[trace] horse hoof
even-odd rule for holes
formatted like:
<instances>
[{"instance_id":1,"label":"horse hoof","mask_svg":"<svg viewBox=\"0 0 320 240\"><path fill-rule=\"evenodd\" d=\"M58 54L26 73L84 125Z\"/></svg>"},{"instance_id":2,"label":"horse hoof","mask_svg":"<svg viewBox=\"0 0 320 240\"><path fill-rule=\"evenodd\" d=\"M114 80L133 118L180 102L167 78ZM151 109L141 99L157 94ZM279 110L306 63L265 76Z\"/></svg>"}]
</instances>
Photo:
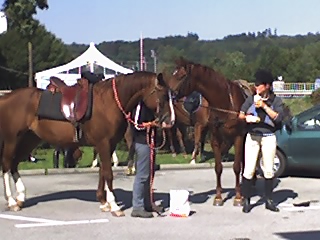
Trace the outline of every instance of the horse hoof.
<instances>
[{"instance_id":1,"label":"horse hoof","mask_svg":"<svg viewBox=\"0 0 320 240\"><path fill-rule=\"evenodd\" d=\"M196 164L196 161L194 159L190 161L190 164Z\"/></svg>"},{"instance_id":2,"label":"horse hoof","mask_svg":"<svg viewBox=\"0 0 320 240\"><path fill-rule=\"evenodd\" d=\"M111 212L112 216L117 217L121 217L125 216L125 213L123 211L119 210L117 211L113 211Z\"/></svg>"},{"instance_id":3,"label":"horse hoof","mask_svg":"<svg viewBox=\"0 0 320 240\"><path fill-rule=\"evenodd\" d=\"M234 199L233 206L238 207L242 207L243 205L243 200L241 199Z\"/></svg>"},{"instance_id":4,"label":"horse hoof","mask_svg":"<svg viewBox=\"0 0 320 240\"><path fill-rule=\"evenodd\" d=\"M16 212L21 210L21 208L17 205L12 205L14 206L10 206L8 207L10 211L12 211Z\"/></svg>"},{"instance_id":5,"label":"horse hoof","mask_svg":"<svg viewBox=\"0 0 320 240\"><path fill-rule=\"evenodd\" d=\"M100 210L103 212L109 212L111 209L109 204L105 204L100 206Z\"/></svg>"},{"instance_id":6,"label":"horse hoof","mask_svg":"<svg viewBox=\"0 0 320 240\"><path fill-rule=\"evenodd\" d=\"M17 199L17 206L20 208L22 208L24 204L24 201L18 201Z\"/></svg>"},{"instance_id":7,"label":"horse hoof","mask_svg":"<svg viewBox=\"0 0 320 240\"><path fill-rule=\"evenodd\" d=\"M224 202L223 204L223 199L221 198L215 198L213 204L215 206L223 206Z\"/></svg>"},{"instance_id":8,"label":"horse hoof","mask_svg":"<svg viewBox=\"0 0 320 240\"><path fill-rule=\"evenodd\" d=\"M172 157L176 158L174 157L178 156L174 153L172 155Z\"/></svg>"}]
</instances>

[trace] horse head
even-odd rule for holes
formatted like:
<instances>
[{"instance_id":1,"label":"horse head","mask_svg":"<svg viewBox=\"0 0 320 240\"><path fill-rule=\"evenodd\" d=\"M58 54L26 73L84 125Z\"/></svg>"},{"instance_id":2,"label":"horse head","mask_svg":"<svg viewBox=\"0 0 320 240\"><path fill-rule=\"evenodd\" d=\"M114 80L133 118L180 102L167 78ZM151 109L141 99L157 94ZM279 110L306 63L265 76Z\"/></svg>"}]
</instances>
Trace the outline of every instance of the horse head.
<instances>
[{"instance_id":1,"label":"horse head","mask_svg":"<svg viewBox=\"0 0 320 240\"><path fill-rule=\"evenodd\" d=\"M196 64L185 59L181 57L175 61L176 65L172 75L170 75L166 76L166 81L168 85L173 92L176 96L178 98L189 95L193 90L195 87L196 82L192 80L191 76L195 67Z\"/></svg>"},{"instance_id":2,"label":"horse head","mask_svg":"<svg viewBox=\"0 0 320 240\"><path fill-rule=\"evenodd\" d=\"M143 100L147 107L155 111L156 122L163 128L170 128L174 125L175 121L175 114L173 106L173 100L171 92L169 88L163 78L163 76L160 72L157 76L150 92L146 90L143 95Z\"/></svg>"}]
</instances>

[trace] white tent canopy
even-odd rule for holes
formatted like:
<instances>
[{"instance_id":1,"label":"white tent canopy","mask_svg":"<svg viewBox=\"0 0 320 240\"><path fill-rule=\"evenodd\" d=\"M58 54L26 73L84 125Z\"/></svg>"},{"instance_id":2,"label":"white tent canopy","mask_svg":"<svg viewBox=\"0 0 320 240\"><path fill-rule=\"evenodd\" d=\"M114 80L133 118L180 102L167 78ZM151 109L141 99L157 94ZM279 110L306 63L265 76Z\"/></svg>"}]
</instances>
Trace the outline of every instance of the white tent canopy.
<instances>
[{"instance_id":1,"label":"white tent canopy","mask_svg":"<svg viewBox=\"0 0 320 240\"><path fill-rule=\"evenodd\" d=\"M124 67L114 62L104 55L95 47L94 43L91 42L89 48L82 54L78 57L67 64L50 69L39 72L35 74L35 79L37 83L37 88L44 88L48 85L48 81L51 76L55 76L60 78L66 82L66 84L71 85L75 83L76 79L80 78L80 69L78 74L72 73L67 73L71 70L79 68L90 65L90 70L92 73L94 69L94 65L98 65L104 69L109 69L117 73L121 73L125 74L133 72L131 69L124 68ZM115 75L110 73L109 75L105 74L106 79Z\"/></svg>"}]
</instances>

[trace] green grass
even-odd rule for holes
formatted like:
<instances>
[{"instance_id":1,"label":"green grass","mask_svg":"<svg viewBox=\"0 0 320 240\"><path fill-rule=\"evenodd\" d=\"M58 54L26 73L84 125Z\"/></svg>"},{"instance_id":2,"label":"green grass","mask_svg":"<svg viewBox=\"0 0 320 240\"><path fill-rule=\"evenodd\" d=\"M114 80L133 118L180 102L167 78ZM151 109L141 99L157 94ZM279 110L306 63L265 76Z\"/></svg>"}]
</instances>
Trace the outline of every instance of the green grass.
<instances>
[{"instance_id":1,"label":"green grass","mask_svg":"<svg viewBox=\"0 0 320 240\"><path fill-rule=\"evenodd\" d=\"M53 149L36 149L34 152L34 156L40 160L36 163L24 162L19 163L19 169L48 169L53 168ZM303 97L305 98L288 99L284 99L284 103L288 105L294 115L299 113L311 107L312 105L309 97ZM191 159L191 155L188 155L186 159L180 154L174 158L171 154L165 153L158 153L156 160L157 164L184 164L188 163ZM83 154L82 158L79 162L77 167L90 167L93 159L93 152L92 147L82 147ZM126 151L117 150L117 153L120 163L126 160L128 152ZM212 152L210 144L206 144L205 151ZM63 156L60 156L60 165L59 163L60 168L63 168ZM229 153L234 154L233 146ZM208 162L212 163L212 155Z\"/></svg>"},{"instance_id":2,"label":"green grass","mask_svg":"<svg viewBox=\"0 0 320 240\"><path fill-rule=\"evenodd\" d=\"M53 168L53 149L36 149L33 155L38 159L38 163L27 162L29 161L19 163L19 170L36 169L49 169ZM173 158L172 155L167 153L158 153L156 159L156 164L188 164L191 159L191 155L188 155L186 159L180 154ZM90 167L92 163L93 159L93 151L92 147L82 147L81 149L83 152L82 158L79 162L77 166L78 168L85 167ZM117 155L119 159L120 164L126 160L128 153L127 151L117 150ZM60 155L60 159L59 168L63 168L63 157L64 156Z\"/></svg>"}]
</instances>

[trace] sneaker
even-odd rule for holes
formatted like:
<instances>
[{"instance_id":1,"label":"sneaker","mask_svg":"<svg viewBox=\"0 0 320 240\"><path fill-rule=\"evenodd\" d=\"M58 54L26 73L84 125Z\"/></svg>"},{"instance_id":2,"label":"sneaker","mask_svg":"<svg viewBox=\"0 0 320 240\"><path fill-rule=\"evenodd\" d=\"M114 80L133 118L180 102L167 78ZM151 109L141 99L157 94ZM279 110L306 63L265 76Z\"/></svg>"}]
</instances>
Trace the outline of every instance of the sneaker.
<instances>
[{"instance_id":1,"label":"sneaker","mask_svg":"<svg viewBox=\"0 0 320 240\"><path fill-rule=\"evenodd\" d=\"M164 211L164 207L155 205L153 206L144 207L146 208L144 209L148 212L152 212L163 213Z\"/></svg>"},{"instance_id":2,"label":"sneaker","mask_svg":"<svg viewBox=\"0 0 320 240\"><path fill-rule=\"evenodd\" d=\"M153 216L152 212L148 212L144 210L133 210L131 214L131 217L146 218L153 218Z\"/></svg>"}]
</instances>

